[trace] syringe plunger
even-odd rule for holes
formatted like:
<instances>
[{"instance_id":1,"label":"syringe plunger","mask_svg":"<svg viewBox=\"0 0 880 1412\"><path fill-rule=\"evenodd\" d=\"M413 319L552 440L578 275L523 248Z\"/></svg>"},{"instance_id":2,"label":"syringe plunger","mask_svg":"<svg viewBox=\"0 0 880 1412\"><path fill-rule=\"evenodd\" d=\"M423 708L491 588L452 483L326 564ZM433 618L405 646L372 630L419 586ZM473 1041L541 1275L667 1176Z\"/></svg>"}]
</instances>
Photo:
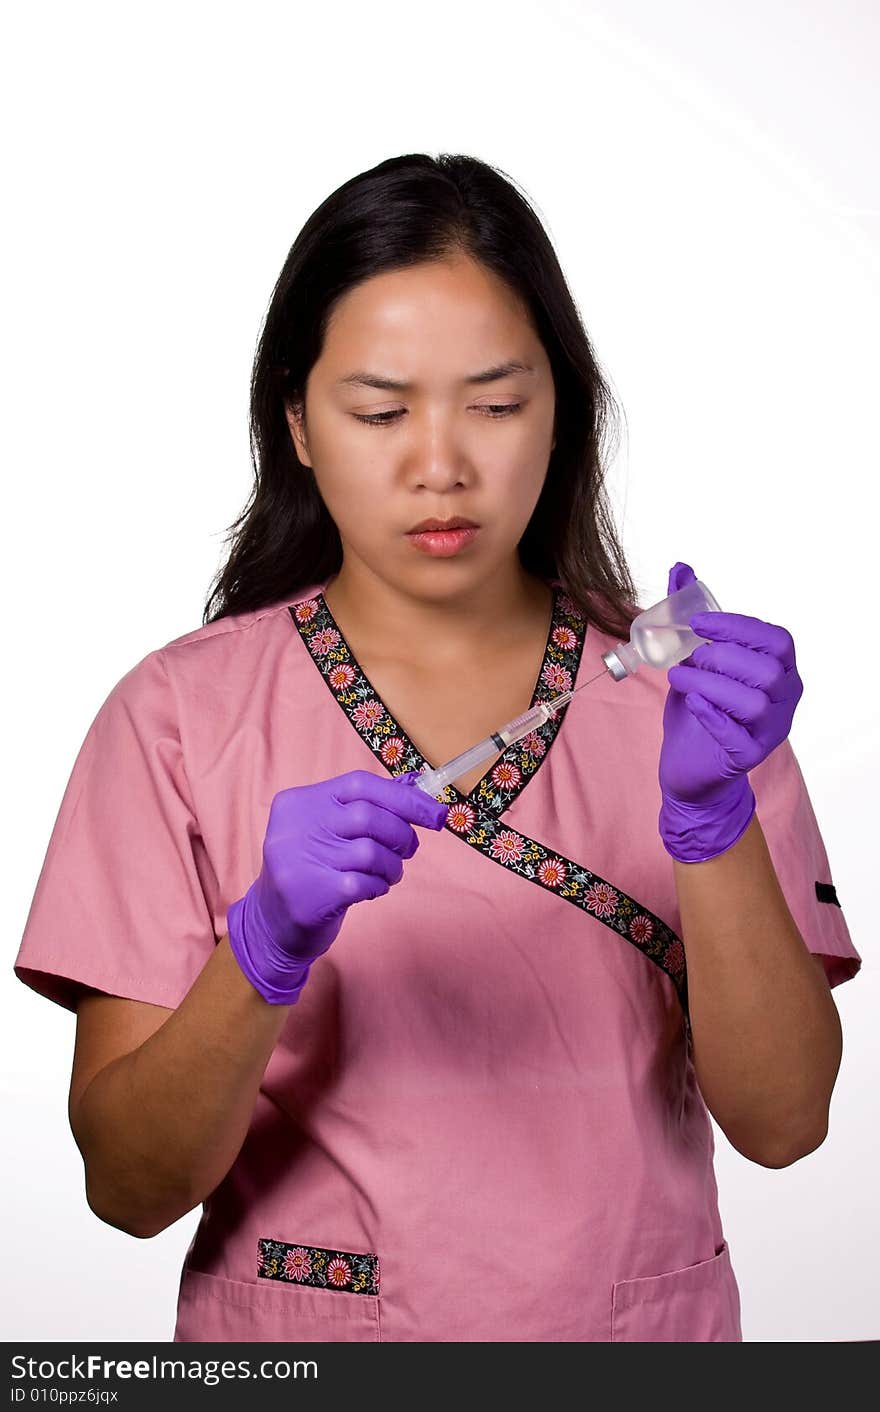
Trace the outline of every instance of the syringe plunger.
<instances>
[{"instance_id":1,"label":"syringe plunger","mask_svg":"<svg viewBox=\"0 0 880 1412\"><path fill-rule=\"evenodd\" d=\"M416 782L416 786L433 795L437 794L449 783L465 774L542 725L565 702L561 696L554 700L552 710L548 703L540 702L521 715L509 722L498 731L491 734L477 744L437 769L424 772Z\"/></svg>"}]
</instances>

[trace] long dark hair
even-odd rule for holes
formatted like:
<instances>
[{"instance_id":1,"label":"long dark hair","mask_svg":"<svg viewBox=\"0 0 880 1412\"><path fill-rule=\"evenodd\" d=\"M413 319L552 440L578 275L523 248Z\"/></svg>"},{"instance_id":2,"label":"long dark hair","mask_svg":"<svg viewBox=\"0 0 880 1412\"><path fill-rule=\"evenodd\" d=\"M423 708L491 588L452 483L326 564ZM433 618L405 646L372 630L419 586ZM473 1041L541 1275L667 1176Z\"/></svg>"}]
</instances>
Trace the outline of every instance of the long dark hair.
<instances>
[{"instance_id":1,"label":"long dark hair","mask_svg":"<svg viewBox=\"0 0 880 1412\"><path fill-rule=\"evenodd\" d=\"M300 590L338 573L343 557L341 537L320 495L313 472L298 460L284 408L303 404L308 373L319 357L334 302L358 284L380 273L457 254L469 255L507 282L527 307L551 363L556 399L555 444L540 497L517 549L524 569L542 578L559 580L582 614L602 631L625 637L638 608L635 588L616 534L604 487L606 451L618 444L617 405L600 369L549 238L528 200L501 171L471 156L414 154L393 157L346 181L313 212L293 244L275 286L257 346L250 387L250 445L256 478L246 508L228 531L232 547L206 602L202 623L294 598Z\"/></svg>"}]
</instances>

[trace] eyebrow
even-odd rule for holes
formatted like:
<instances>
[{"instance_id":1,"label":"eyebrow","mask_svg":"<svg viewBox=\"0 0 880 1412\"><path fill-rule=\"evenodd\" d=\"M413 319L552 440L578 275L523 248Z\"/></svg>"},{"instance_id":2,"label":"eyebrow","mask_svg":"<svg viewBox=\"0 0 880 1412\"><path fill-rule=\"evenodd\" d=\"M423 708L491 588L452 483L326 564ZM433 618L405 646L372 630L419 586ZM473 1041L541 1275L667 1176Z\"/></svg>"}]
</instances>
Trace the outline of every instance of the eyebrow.
<instances>
[{"instance_id":1,"label":"eyebrow","mask_svg":"<svg viewBox=\"0 0 880 1412\"><path fill-rule=\"evenodd\" d=\"M412 391L415 384L363 371L356 371L338 380L338 386L359 385L397 391ZM535 374L535 369L529 365L518 361L509 361L486 369L481 372L465 377L462 381L467 384L484 384L496 381L515 373Z\"/></svg>"}]
</instances>

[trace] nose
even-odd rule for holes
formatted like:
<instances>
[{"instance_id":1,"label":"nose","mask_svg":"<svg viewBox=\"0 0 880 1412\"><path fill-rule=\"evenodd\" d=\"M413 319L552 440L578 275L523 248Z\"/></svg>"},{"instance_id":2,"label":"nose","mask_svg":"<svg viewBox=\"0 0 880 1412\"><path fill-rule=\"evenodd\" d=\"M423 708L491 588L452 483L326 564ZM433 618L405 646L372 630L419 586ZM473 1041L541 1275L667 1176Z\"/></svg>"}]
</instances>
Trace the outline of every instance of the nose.
<instances>
[{"instance_id":1,"label":"nose","mask_svg":"<svg viewBox=\"0 0 880 1412\"><path fill-rule=\"evenodd\" d=\"M412 461L413 471L418 483L433 489L442 489L460 482L467 474L468 460L460 427L455 424L455 419L438 410L435 414L426 413L420 423L413 423Z\"/></svg>"}]
</instances>

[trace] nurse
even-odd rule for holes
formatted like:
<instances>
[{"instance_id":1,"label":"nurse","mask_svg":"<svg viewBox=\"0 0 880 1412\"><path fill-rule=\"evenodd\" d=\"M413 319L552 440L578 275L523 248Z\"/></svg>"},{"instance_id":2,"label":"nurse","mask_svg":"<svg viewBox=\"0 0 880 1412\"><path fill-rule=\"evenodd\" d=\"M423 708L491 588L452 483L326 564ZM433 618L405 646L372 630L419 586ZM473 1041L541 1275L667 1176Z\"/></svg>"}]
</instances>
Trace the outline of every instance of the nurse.
<instances>
[{"instance_id":1,"label":"nurse","mask_svg":"<svg viewBox=\"0 0 880 1412\"><path fill-rule=\"evenodd\" d=\"M603 496L603 449L615 408L546 233L528 203L502 174L471 157L397 157L348 181L315 211L292 247L275 288L255 359L251 409L257 485L199 627L147 654L112 689L87 732L59 810L14 969L25 983L78 1015L69 1113L94 1214L135 1237L149 1237L203 1207L181 1274L174 1341L741 1341L739 1293L718 1210L710 1113L744 1156L769 1168L793 1163L823 1142L842 1038L831 990L860 969L788 732L802 687L786 629L735 613L709 614L698 630L708 640L668 675L646 670L621 685L606 677L536 731L433 801L408 783L528 708L591 676L640 608ZM694 573L677 563L669 591Z\"/></svg>"}]
</instances>

